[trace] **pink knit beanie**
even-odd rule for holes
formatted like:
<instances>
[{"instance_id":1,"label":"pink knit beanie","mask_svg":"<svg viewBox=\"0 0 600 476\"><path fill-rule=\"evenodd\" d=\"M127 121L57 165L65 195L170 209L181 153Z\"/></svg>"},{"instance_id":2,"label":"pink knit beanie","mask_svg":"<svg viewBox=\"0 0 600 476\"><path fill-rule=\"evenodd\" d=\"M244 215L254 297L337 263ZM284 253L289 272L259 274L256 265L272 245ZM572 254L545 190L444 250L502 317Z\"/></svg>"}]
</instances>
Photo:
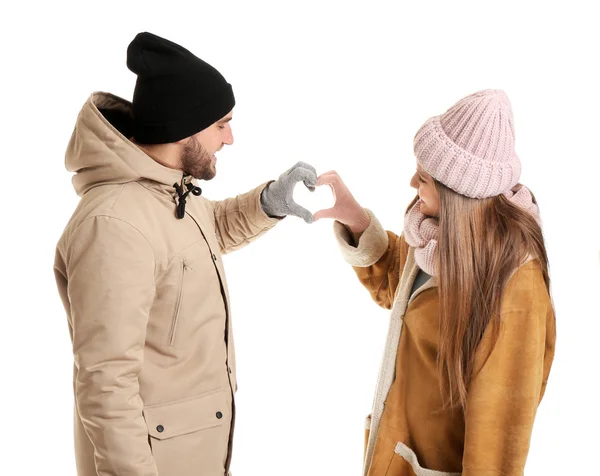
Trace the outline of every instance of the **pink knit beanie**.
<instances>
[{"instance_id":1,"label":"pink knit beanie","mask_svg":"<svg viewBox=\"0 0 600 476\"><path fill-rule=\"evenodd\" d=\"M442 115L430 118L418 131L414 140L414 152L423 169L437 180L461 195L478 199L500 195L508 191L518 183L521 170L520 161L514 150L514 130L512 110L507 94L500 90L485 90L467 96L458 102Z\"/></svg>"}]
</instances>

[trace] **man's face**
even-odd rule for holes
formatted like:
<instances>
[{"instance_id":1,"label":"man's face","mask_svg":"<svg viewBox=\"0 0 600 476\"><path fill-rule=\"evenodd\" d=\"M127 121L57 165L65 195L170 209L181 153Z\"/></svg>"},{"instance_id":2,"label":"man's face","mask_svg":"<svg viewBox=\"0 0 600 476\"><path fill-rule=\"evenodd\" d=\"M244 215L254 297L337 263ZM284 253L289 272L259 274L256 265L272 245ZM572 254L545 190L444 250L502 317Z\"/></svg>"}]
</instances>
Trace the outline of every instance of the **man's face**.
<instances>
[{"instance_id":1,"label":"man's face","mask_svg":"<svg viewBox=\"0 0 600 476\"><path fill-rule=\"evenodd\" d=\"M233 144L233 137L230 122L233 116L231 111L228 114L210 126L196 134L190 137L183 143L181 155L180 159L181 163L181 170L199 180L210 180L216 176L216 158L215 153L222 149L225 144L229 145Z\"/></svg>"}]
</instances>

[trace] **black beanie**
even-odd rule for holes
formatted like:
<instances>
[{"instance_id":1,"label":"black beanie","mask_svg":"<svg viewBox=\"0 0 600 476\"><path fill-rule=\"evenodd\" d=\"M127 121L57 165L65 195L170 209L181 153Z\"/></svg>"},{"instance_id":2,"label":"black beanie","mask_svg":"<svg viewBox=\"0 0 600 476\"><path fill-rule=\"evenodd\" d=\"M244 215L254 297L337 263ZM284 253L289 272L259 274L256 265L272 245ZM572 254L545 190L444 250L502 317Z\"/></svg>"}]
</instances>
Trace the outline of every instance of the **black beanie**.
<instances>
[{"instance_id":1,"label":"black beanie","mask_svg":"<svg viewBox=\"0 0 600 476\"><path fill-rule=\"evenodd\" d=\"M138 34L127 48L127 66L137 77L132 103L133 117L133 135L135 140L143 144L157 144L174 142L198 133L223 117L233 109L235 102L232 87L216 69L177 44L147 32Z\"/></svg>"}]
</instances>

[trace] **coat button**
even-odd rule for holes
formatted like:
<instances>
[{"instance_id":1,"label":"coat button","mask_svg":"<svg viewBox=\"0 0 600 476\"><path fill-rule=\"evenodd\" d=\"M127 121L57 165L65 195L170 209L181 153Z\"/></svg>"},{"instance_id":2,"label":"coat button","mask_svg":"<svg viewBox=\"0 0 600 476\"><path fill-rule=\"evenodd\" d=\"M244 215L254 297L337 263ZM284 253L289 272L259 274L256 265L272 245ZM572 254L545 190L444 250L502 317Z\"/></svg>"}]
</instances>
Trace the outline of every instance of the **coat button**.
<instances>
[{"instance_id":1,"label":"coat button","mask_svg":"<svg viewBox=\"0 0 600 476\"><path fill-rule=\"evenodd\" d=\"M220 419L224 416L223 415L220 411L216 413L216 417L219 419Z\"/></svg>"},{"instance_id":2,"label":"coat button","mask_svg":"<svg viewBox=\"0 0 600 476\"><path fill-rule=\"evenodd\" d=\"M156 430L160 433L162 433L164 431L164 427L162 425L158 425L156 428Z\"/></svg>"},{"instance_id":3,"label":"coat button","mask_svg":"<svg viewBox=\"0 0 600 476\"><path fill-rule=\"evenodd\" d=\"M212 256L213 261L216 261L217 259L216 255L213 253Z\"/></svg>"}]
</instances>

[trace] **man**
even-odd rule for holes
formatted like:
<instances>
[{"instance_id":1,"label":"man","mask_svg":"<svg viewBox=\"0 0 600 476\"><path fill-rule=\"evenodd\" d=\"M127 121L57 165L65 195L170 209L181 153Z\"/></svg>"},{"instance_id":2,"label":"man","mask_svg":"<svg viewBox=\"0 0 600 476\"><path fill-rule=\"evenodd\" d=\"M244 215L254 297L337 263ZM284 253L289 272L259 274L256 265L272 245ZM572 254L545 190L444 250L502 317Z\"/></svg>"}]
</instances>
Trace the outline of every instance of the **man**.
<instances>
[{"instance_id":1,"label":"man","mask_svg":"<svg viewBox=\"0 0 600 476\"><path fill-rule=\"evenodd\" d=\"M245 246L291 213L311 223L312 214L292 201L293 188L300 180L313 191L317 177L314 168L301 162L278 178L242 195L222 201L210 201L202 196L197 180L210 180L216 175L216 151L234 142L229 122L235 102L231 87L217 70L177 44L148 33L140 33L128 47L127 66L138 76L132 103L105 93L94 93L81 110L66 154L66 168L76 173L73 178L74 189L82 198L57 245L55 268L57 284L67 314L74 355L75 447L78 476L220 476L229 474L235 413L236 372L228 293L221 255Z\"/></svg>"}]
</instances>

